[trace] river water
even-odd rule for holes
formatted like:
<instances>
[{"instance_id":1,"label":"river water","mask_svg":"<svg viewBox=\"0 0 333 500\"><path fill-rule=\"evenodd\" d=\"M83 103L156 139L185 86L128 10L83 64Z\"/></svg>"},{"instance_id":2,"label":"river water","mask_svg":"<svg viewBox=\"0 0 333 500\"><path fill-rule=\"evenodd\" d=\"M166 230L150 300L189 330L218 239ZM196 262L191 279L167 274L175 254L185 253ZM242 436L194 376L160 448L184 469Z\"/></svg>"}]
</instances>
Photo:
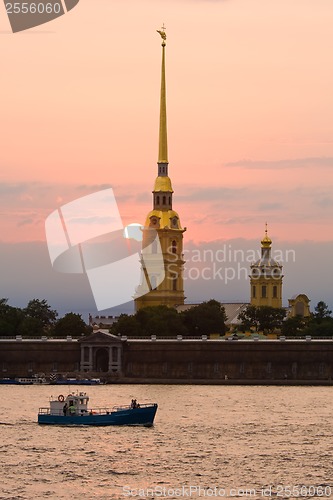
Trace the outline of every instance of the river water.
<instances>
[{"instance_id":1,"label":"river water","mask_svg":"<svg viewBox=\"0 0 333 500\"><path fill-rule=\"evenodd\" d=\"M1 386L0 387L0 437L0 499L71 499L180 498L244 498L248 499L277 498L333 498L333 450L332 387L199 386L153 385L110 385L78 388L89 393L91 406L103 406L129 403L133 397L140 402L157 402L159 406L153 427L103 427L99 428L40 426L36 423L38 407L47 406L49 397L68 391L68 388L51 386Z\"/></svg>"}]
</instances>

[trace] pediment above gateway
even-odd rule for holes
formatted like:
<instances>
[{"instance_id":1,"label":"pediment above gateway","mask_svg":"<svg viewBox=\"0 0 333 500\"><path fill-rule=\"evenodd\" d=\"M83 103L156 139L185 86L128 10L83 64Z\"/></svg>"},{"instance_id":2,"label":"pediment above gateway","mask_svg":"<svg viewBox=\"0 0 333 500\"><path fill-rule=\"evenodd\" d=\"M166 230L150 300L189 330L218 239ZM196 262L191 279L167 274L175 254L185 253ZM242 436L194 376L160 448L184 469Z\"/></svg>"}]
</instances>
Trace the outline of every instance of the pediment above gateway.
<instances>
[{"instance_id":1,"label":"pediment above gateway","mask_svg":"<svg viewBox=\"0 0 333 500\"><path fill-rule=\"evenodd\" d=\"M90 335L79 340L80 343L99 344L104 343L102 344L109 343L121 342L121 339L117 336L110 333L98 331Z\"/></svg>"}]
</instances>

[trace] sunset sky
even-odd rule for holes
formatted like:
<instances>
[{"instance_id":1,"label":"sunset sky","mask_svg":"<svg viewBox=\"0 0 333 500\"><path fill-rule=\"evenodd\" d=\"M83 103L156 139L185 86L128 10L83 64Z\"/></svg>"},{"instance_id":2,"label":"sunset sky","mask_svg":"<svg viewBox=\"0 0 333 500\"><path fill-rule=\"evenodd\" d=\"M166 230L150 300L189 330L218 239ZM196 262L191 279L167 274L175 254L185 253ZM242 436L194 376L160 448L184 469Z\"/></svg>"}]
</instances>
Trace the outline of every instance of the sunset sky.
<instances>
[{"instance_id":1,"label":"sunset sky","mask_svg":"<svg viewBox=\"0 0 333 500\"><path fill-rule=\"evenodd\" d=\"M170 173L175 193L174 206L187 230L184 243L191 247L209 244L214 248L229 242L241 241L240 246L259 248L266 220L275 247L298 248L292 283L286 274L284 303L293 293L306 292L314 303L322 298L333 307L333 265L327 261L333 253L333 92L332 39L333 0L82 0L79 4L67 14L49 23L24 32L12 34L4 7L0 7L1 87L0 189L2 274L1 294L19 305L33 293L41 296L60 297L59 278L29 288L21 266L22 248L32 273L37 261L34 245L45 247L44 221L49 214L63 204L106 187L113 187L124 224L143 221L152 204L151 192L157 169L159 96L161 52L160 39L156 31L164 22L167 29L167 100ZM248 300L249 286L245 281L235 292L223 291L215 298L227 300ZM205 283L202 296L185 291L189 299L210 298L210 283ZM57 306L66 310L58 297Z\"/></svg>"}]
</instances>

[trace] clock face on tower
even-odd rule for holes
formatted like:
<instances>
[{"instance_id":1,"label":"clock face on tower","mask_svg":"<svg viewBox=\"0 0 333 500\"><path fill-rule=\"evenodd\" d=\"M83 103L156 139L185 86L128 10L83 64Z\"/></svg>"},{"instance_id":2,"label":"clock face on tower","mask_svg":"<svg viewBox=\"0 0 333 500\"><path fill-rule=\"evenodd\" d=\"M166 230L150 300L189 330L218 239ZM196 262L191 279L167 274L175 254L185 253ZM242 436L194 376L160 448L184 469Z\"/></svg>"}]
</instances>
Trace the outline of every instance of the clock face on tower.
<instances>
[{"instance_id":1,"label":"clock face on tower","mask_svg":"<svg viewBox=\"0 0 333 500\"><path fill-rule=\"evenodd\" d=\"M177 217L173 217L171 221L171 224L173 228L178 228L178 219Z\"/></svg>"},{"instance_id":2,"label":"clock face on tower","mask_svg":"<svg viewBox=\"0 0 333 500\"><path fill-rule=\"evenodd\" d=\"M158 222L158 219L156 217L152 217L151 220L151 224L154 226L156 226Z\"/></svg>"}]
</instances>

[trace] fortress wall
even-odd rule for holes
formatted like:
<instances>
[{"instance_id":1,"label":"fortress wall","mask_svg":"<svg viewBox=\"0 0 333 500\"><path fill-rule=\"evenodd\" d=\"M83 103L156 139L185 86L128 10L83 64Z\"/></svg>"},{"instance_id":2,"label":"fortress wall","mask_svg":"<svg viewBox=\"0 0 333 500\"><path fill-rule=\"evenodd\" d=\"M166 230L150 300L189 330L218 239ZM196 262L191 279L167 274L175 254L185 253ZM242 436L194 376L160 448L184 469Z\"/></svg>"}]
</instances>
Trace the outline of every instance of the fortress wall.
<instances>
[{"instance_id":1,"label":"fortress wall","mask_svg":"<svg viewBox=\"0 0 333 500\"><path fill-rule=\"evenodd\" d=\"M248 379L257 380L330 380L333 376L333 341L320 341L316 342L296 341L247 342L243 341L215 341L201 342L181 341L167 342L159 341L155 343L131 342L124 346L123 363L123 374L129 378L176 379L189 379L224 380L227 376L228 380L244 380Z\"/></svg>"},{"instance_id":2,"label":"fortress wall","mask_svg":"<svg viewBox=\"0 0 333 500\"><path fill-rule=\"evenodd\" d=\"M122 360L122 378L128 382L142 380L155 382L159 380L175 382L184 380L221 382L225 380L245 380L270 381L279 380L330 381L333 377L333 341L271 341L184 341L146 341L134 340L121 343L123 347ZM11 341L0 340L0 377L25 377L37 373L69 373L79 370L80 356L80 343L76 341Z\"/></svg>"},{"instance_id":3,"label":"fortress wall","mask_svg":"<svg viewBox=\"0 0 333 500\"><path fill-rule=\"evenodd\" d=\"M53 372L61 373L64 372L72 372L79 369L80 355L80 346L76 341L69 342L65 340L53 342L49 341L44 342L31 340L32 341L4 341L2 340L0 344L0 377L30 377L37 373L44 373L46 376Z\"/></svg>"}]
</instances>

